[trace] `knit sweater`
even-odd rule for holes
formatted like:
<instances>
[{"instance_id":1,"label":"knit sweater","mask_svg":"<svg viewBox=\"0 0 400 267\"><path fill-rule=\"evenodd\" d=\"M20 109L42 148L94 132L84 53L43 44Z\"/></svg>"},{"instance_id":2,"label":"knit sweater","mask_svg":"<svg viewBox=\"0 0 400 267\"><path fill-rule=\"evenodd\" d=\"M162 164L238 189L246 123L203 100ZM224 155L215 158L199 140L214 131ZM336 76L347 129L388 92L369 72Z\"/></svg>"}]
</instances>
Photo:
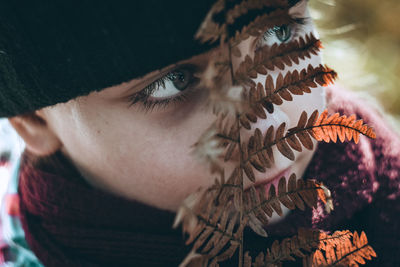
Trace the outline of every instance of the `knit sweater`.
<instances>
[{"instance_id":1,"label":"knit sweater","mask_svg":"<svg viewBox=\"0 0 400 267\"><path fill-rule=\"evenodd\" d=\"M316 151L305 173L304 178L314 178L324 183L331 190L335 210L329 214L325 213L322 206L312 210L301 211L295 210L290 213L280 222L266 227L269 237L265 239L257 236L249 230L245 232L245 248L251 251L252 256L256 256L261 248L265 249L273 240L283 238L295 234L298 227L316 228L328 231L342 230L347 229L365 232L371 245L377 253L378 258L368 262L366 266L400 266L400 256L396 253L400 244L399 238L400 228L399 223L400 205L399 201L400 189L400 138L388 125L380 114L353 93L334 87L327 90L329 113L339 112L348 115L354 114L373 127L377 135L376 141L362 136L358 145L352 142L338 143L319 143ZM166 239L174 240L175 251L167 251L175 254L174 261L163 262L164 257L167 252L160 249L160 245L155 242L145 244L143 253L152 252L147 262L141 257L139 265L148 266L176 266L179 262L176 255L184 255L187 251L184 245L184 241L179 231L171 231L173 214L138 203L133 204L140 209L140 225L135 226L143 229L151 222L153 228L154 218L161 222L157 232L166 244ZM30 212L30 205L40 205L40 203L32 203L22 208L25 213L22 220L25 233L34 241L36 232L32 230L33 221L28 219ZM36 255L43 255L37 245L28 239L28 243ZM234 266L236 255L223 266ZM62 188L58 188L59 193L68 195L72 193ZM130 204L121 208L125 213ZM34 189L30 189L32 194L38 193ZM26 197L19 192L20 199ZM35 224L35 229L43 226ZM99 263L92 266L103 266ZM153 254L158 250L159 255ZM50 264L45 266L55 266Z\"/></svg>"},{"instance_id":2,"label":"knit sweater","mask_svg":"<svg viewBox=\"0 0 400 267\"><path fill-rule=\"evenodd\" d=\"M358 145L353 142L337 143L319 143L318 148L304 175L305 178L315 178L325 184L332 192L334 211L330 214L326 214L322 206L312 211L308 210L305 215L295 211L285 218L284 222L269 229L279 235L293 233L295 227L303 226L330 231L347 229L365 232L370 243L377 253L378 258L367 264L367 266L400 266L400 256L397 252L400 245L400 150L400 137L387 123L381 114L353 92L346 91L337 87L327 89L328 109L330 114L337 112L348 115L355 114L358 118L362 118L364 122L373 127L377 135L375 141L361 136Z\"/></svg>"}]
</instances>

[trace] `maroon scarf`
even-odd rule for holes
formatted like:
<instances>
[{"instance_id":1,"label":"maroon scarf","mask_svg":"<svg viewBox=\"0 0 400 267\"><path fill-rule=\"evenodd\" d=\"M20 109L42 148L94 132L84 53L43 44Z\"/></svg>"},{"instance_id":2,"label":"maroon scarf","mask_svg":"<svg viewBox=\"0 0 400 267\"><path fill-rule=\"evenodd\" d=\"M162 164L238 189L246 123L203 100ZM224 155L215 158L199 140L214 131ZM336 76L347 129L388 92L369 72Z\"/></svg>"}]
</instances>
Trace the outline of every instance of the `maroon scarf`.
<instances>
[{"instance_id":1,"label":"maroon scarf","mask_svg":"<svg viewBox=\"0 0 400 267\"><path fill-rule=\"evenodd\" d=\"M135 201L131 201L103 192L88 185L80 175L71 171L66 175L57 175L47 170L34 168L27 163L25 156L21 164L19 190L21 210L21 220L29 246L45 266L86 266L177 266L189 250L184 245L184 240L180 230L172 230L172 224L175 214L153 208ZM61 167L70 166L69 170L75 170L59 153L51 158L59 162Z\"/></svg>"}]
</instances>

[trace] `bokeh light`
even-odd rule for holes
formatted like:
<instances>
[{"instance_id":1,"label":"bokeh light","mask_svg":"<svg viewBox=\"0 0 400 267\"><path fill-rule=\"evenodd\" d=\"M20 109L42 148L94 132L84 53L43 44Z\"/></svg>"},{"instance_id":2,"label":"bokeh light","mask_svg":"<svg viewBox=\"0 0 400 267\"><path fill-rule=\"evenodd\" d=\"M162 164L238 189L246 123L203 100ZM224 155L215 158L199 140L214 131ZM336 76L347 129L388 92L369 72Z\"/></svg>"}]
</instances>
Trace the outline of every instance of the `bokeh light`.
<instances>
[{"instance_id":1,"label":"bokeh light","mask_svg":"<svg viewBox=\"0 0 400 267\"><path fill-rule=\"evenodd\" d=\"M385 111L396 117L397 125L400 118L400 88L398 88L400 80L400 0L386 0L382 1L372 0L312 0L310 3L312 16L315 20L325 47L324 56L325 62L339 73L339 83L352 90L367 92L373 98L382 105Z\"/></svg>"}]
</instances>

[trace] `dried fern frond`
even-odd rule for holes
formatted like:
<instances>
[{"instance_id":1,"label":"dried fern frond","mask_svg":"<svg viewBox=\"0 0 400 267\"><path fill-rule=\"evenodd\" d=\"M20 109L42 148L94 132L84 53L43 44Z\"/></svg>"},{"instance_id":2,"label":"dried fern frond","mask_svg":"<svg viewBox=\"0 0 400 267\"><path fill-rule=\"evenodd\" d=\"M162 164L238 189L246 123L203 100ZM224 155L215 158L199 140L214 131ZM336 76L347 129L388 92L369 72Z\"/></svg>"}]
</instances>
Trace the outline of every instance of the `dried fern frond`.
<instances>
[{"instance_id":1,"label":"dried fern frond","mask_svg":"<svg viewBox=\"0 0 400 267\"><path fill-rule=\"evenodd\" d=\"M362 231L360 236L357 232L352 233L342 236L340 241L334 242L330 242L330 244L325 244L324 249L319 249L314 252L308 257L303 260L304 266L319 266L323 267L328 266L359 266L359 264L365 264L367 260L371 260L372 258L377 256L373 248L369 244L365 233ZM336 239L335 234L328 237L332 240Z\"/></svg>"},{"instance_id":2,"label":"dried fern frond","mask_svg":"<svg viewBox=\"0 0 400 267\"><path fill-rule=\"evenodd\" d=\"M330 84L335 80L337 75L334 71L327 67L322 65L314 67L310 64L307 69L303 69L300 73L296 70L292 72L288 72L284 77L281 73L277 78L275 84L274 84L272 75L267 75L264 87L260 82L256 85L252 86L250 90L245 92L244 97L249 104L249 110L240 116L240 122L243 127L249 130L251 129L251 122L256 122L257 118L266 119L267 116L264 109L271 113L273 112L273 104L280 105L285 101L292 101L293 99L292 95L301 95L305 93L311 93L311 89L319 86L326 86ZM246 57L249 62L250 57Z\"/></svg>"},{"instance_id":3,"label":"dried fern frond","mask_svg":"<svg viewBox=\"0 0 400 267\"><path fill-rule=\"evenodd\" d=\"M243 173L240 168L236 167L232 172L227 181L225 183L225 178L222 174L220 179L215 179L214 185L207 190L211 191L215 191L215 205L220 205L221 202L226 204L229 200L233 201L234 207L236 210L240 210L243 190Z\"/></svg>"},{"instance_id":4,"label":"dried fern frond","mask_svg":"<svg viewBox=\"0 0 400 267\"><path fill-rule=\"evenodd\" d=\"M238 149L237 148L239 144L240 139L239 138L240 134L240 130L237 123L231 121L230 118L225 115L220 115L217 120L217 130L218 128L217 138L219 138L223 147L227 147L227 148L224 154L224 160L225 162L231 159L233 152Z\"/></svg>"},{"instance_id":5,"label":"dried fern frond","mask_svg":"<svg viewBox=\"0 0 400 267\"><path fill-rule=\"evenodd\" d=\"M241 146L242 159L241 166L240 166L244 171L249 179L253 182L255 182L255 177L253 167L260 172L265 173L267 168L269 168L273 165L274 161L274 157L272 147L277 144L274 138L274 127L270 126L263 138L260 128L256 128L254 135L249 138L248 142L243 142ZM283 131L284 127L283 124L283 128L278 129L277 134L277 140Z\"/></svg>"},{"instance_id":6,"label":"dried fern frond","mask_svg":"<svg viewBox=\"0 0 400 267\"><path fill-rule=\"evenodd\" d=\"M293 134L288 134L284 135L285 131L286 123L282 123L275 132L273 126L269 127L264 137L263 136L260 129L257 128L254 133L247 142L242 142L242 155L243 161L241 166L244 170L247 176L251 181L255 181L255 175L251 168L252 165L257 171L264 173L266 169L271 167L274 161L273 146L277 146L279 152L290 160L296 159L292 148L301 152L301 147L300 142L292 137ZM308 148L312 148L312 139L307 135L308 139L302 138L303 145ZM298 131L299 135L301 131Z\"/></svg>"},{"instance_id":7,"label":"dried fern frond","mask_svg":"<svg viewBox=\"0 0 400 267\"><path fill-rule=\"evenodd\" d=\"M337 231L333 234L329 235L322 231L318 230L300 228L297 235L290 238L286 238L280 242L275 240L271 247L264 253L260 253L255 259L252 267L271 266L282 266L282 261L296 261L294 257L303 258L303 266L317 267L334 266L358 266L358 264L365 264L365 259L369 260L377 256L372 247L368 245L367 237L363 231L359 237L356 231L353 235L349 230L341 231ZM252 259L247 252L244 266L251 266ZM304 252L310 252L315 250L309 257ZM324 249L320 249L323 244ZM353 242L350 240L353 236Z\"/></svg>"},{"instance_id":8,"label":"dried fern frond","mask_svg":"<svg viewBox=\"0 0 400 267\"><path fill-rule=\"evenodd\" d=\"M300 60L304 60L318 54L322 47L321 41L314 36L313 33L310 33L305 36L298 39L289 43L285 43L280 45L276 44L270 47L266 46L256 52L254 61L256 62L257 57L264 57L264 67L269 70L272 70L276 67L281 70L283 70L285 65L290 67L294 64L292 63L299 64Z\"/></svg>"},{"instance_id":9,"label":"dried fern frond","mask_svg":"<svg viewBox=\"0 0 400 267\"><path fill-rule=\"evenodd\" d=\"M226 161L230 160L234 151L238 149L240 130L237 123L230 118L227 114L221 113L213 124L210 125L202 134L196 143L193 144L192 155L201 162L209 165L212 175L216 172L221 173L223 172L222 161L222 157Z\"/></svg>"},{"instance_id":10,"label":"dried fern frond","mask_svg":"<svg viewBox=\"0 0 400 267\"><path fill-rule=\"evenodd\" d=\"M240 245L242 232L247 223L247 219L240 220L239 212L233 207L231 199L224 199L227 201L216 201L217 195L216 190L206 190L198 197L195 205L190 209L182 209L182 214L179 215L180 220L178 223L182 222L184 231L190 234L185 244L193 244L192 253L198 261L199 255L211 265L208 266L214 266L220 261L226 260L232 256Z\"/></svg>"},{"instance_id":11,"label":"dried fern frond","mask_svg":"<svg viewBox=\"0 0 400 267\"><path fill-rule=\"evenodd\" d=\"M264 172L273 160L272 146L276 145L280 153L291 160L296 159L293 150L301 152L303 146L309 150L313 149L313 145L311 137L319 141L331 142L330 141L336 142L338 138L342 141L354 139L355 143L358 143L359 135L362 134L372 139L376 138L376 135L371 127L365 124L360 120L356 121L355 115L348 117L344 115L339 117L338 113L328 117L326 109L319 117L317 109L307 120L307 113L303 111L296 127L291 128L285 133L286 124L282 123L278 128L275 135L273 126L270 126L262 141L262 135L260 135L260 130L255 129L255 134L250 138L248 143L242 143L242 149L244 162L242 164L245 171L250 180L254 180L254 174L249 169L251 163L259 172Z\"/></svg>"},{"instance_id":12,"label":"dried fern frond","mask_svg":"<svg viewBox=\"0 0 400 267\"><path fill-rule=\"evenodd\" d=\"M297 126L288 130L288 135L299 137L298 133L303 132L302 136L308 135L314 138L318 141L331 142L329 141L336 142L338 138L343 143L346 139L350 142L353 138L356 144L358 143L360 134L368 137L372 139L376 139L376 135L372 128L366 124L363 124L363 120L356 120L355 114L348 117L345 115L340 116L338 112L330 116L329 117L326 109L319 117L316 109L307 121L307 113L303 111Z\"/></svg>"},{"instance_id":13,"label":"dried fern frond","mask_svg":"<svg viewBox=\"0 0 400 267\"><path fill-rule=\"evenodd\" d=\"M306 205L312 208L317 206L318 196L322 199L324 203L327 203L327 198L330 197L330 193L326 195L326 187L322 189L322 184L317 182L314 180L308 180L296 179L296 175L293 173L287 181L285 177L280 178L277 190L273 184L270 185L268 194L265 186L259 186L257 190L254 186L250 187L245 204L246 210L245 215L249 217L250 226L255 232L260 234L259 226L261 225L266 226L274 211L280 216L284 216L280 205L282 204L290 210L297 208L304 210Z\"/></svg>"},{"instance_id":14,"label":"dried fern frond","mask_svg":"<svg viewBox=\"0 0 400 267\"><path fill-rule=\"evenodd\" d=\"M287 179L283 176L277 184L251 186L248 190L244 190L243 173L251 182L255 182L255 170L263 173L274 164L273 146L277 146L278 152L291 160L295 159L295 151L301 152L304 147L309 150L313 149L313 139L326 142L349 139L358 142L360 133L375 139L375 134L369 126L363 124L362 120L356 121L354 116L347 117L336 114L329 116L325 110L320 116L316 110L310 117L304 111L300 116L297 126L287 130L285 123L269 128L265 134L257 127L248 140L241 140L241 128L251 130L251 123L255 123L259 119L267 119L267 115L274 112L274 105L280 105L285 101L292 101L295 95L311 93L312 88L331 84L337 76L336 72L325 66L313 66L278 75L275 81L269 71L282 70L318 54L322 46L320 40L311 34L285 44L261 47L256 50L253 58L247 55L236 70L233 69L232 56L243 57L238 44L251 36L260 38L266 30L278 25L286 25L293 22L294 18L289 14L288 0L246 0L237 2L224 0L218 0L213 6L196 34L196 38L202 42L219 42L221 49L216 50L201 78L203 86L209 90L209 102L217 119L201 136L195 145L195 155L211 166L211 173L218 172L219 176L212 186L198 191L187 199L177 213L175 225L182 224L183 231L189 234L186 243L193 246L187 258L182 262L182 266L218 266L218 263L232 257L237 250L239 255L239 266L281 266L283 261L302 257L304 264L317 264L356 265L375 255L363 232L360 237L347 231L335 232L331 236L321 231L300 229L296 236L285 239L281 242L275 241L265 255L261 253L253 263L249 253L244 253L243 229L248 226L261 236L267 237L265 228L274 212L283 217L281 204L290 209L298 208L303 210L307 207L315 208L319 198L324 204L328 213L333 209L331 193L326 186L313 180L297 179L294 173ZM225 162L234 160L238 161L228 179L225 178ZM256 84L253 80L260 74L266 76L265 83ZM246 25L251 16L256 17ZM311 257L305 256L312 253Z\"/></svg>"},{"instance_id":15,"label":"dried fern frond","mask_svg":"<svg viewBox=\"0 0 400 267\"><path fill-rule=\"evenodd\" d=\"M341 142L343 142L347 139L350 142L353 138L356 145L359 141L360 133L370 138L375 139L376 135L372 127L370 127L366 124L364 124L362 119L356 121L356 116L354 115L347 117L346 115L340 116L338 112L330 116L329 117L326 109L319 117L315 123L313 129L312 133L314 138L319 141L324 141L329 143L331 141L336 143L338 137Z\"/></svg>"},{"instance_id":16,"label":"dried fern frond","mask_svg":"<svg viewBox=\"0 0 400 267\"><path fill-rule=\"evenodd\" d=\"M310 64L307 68L299 72L296 70L292 72L288 72L284 77L282 74L278 75L274 86L272 75L267 75L265 85L264 87L266 91L266 100L267 100L277 105L283 104L283 100L289 101L293 101L291 95L301 95L304 93L311 93L311 88L315 88L319 86L326 86L333 83L337 76L336 72L326 66L320 65L318 67L314 67Z\"/></svg>"},{"instance_id":17,"label":"dried fern frond","mask_svg":"<svg viewBox=\"0 0 400 267\"><path fill-rule=\"evenodd\" d=\"M340 231L336 231L331 235L328 234L324 232L320 232L319 235L319 240L318 249L323 250L330 250L331 247L335 247L340 246L340 243L351 238L353 234L348 230L344 230Z\"/></svg>"},{"instance_id":18,"label":"dried fern frond","mask_svg":"<svg viewBox=\"0 0 400 267\"><path fill-rule=\"evenodd\" d=\"M251 84L248 77L253 78L257 77L257 74L266 75L270 69L272 71L276 67L282 70L287 66L291 67L293 62L299 65L299 59L311 58L311 55L317 55L322 47L320 39L317 39L312 33L304 37L306 38L301 37L297 40L289 43L275 44L271 47L265 46L256 51L253 59L249 56L246 60L241 63L235 73L236 81L241 84Z\"/></svg>"},{"instance_id":19,"label":"dried fern frond","mask_svg":"<svg viewBox=\"0 0 400 267\"><path fill-rule=\"evenodd\" d=\"M295 257L304 258L306 256L305 252L310 252L314 249L318 247L319 241L319 236L320 232L318 230L308 229L304 229L302 228L298 230L298 235L294 236L290 238L286 238L280 242L277 240L274 241L271 248L267 249L265 254L261 252L255 259L253 266L256 267L266 266L271 267L282 266L282 261L296 261ZM252 261L251 257L248 255L247 261Z\"/></svg>"}]
</instances>

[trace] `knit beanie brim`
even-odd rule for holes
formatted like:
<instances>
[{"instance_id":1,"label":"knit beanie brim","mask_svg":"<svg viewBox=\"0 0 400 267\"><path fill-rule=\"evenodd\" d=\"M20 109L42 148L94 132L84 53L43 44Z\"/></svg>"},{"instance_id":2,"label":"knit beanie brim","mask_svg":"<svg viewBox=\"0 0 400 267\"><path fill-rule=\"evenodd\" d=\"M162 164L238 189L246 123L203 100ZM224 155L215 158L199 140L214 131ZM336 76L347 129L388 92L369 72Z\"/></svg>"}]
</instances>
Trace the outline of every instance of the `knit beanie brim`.
<instances>
[{"instance_id":1,"label":"knit beanie brim","mask_svg":"<svg viewBox=\"0 0 400 267\"><path fill-rule=\"evenodd\" d=\"M156 70L210 49L211 45L203 45L194 39L195 34L214 1L210 0L194 1L157 1L153 0L139 1L118 0L108 1L75 1L66 1L40 0L38 1L3 1L0 5L0 117L9 117L35 110L62 102L139 77L149 72Z\"/></svg>"}]
</instances>

